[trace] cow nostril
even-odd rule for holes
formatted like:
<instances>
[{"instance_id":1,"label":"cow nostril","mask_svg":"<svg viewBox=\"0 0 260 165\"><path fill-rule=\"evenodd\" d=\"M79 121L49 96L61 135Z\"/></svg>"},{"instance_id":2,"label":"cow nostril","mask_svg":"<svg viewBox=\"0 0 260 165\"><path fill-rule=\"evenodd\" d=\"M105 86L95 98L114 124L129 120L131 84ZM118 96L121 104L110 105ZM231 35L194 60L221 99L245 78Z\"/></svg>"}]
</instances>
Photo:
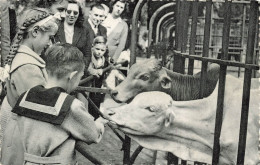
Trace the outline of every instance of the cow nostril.
<instances>
[{"instance_id":1,"label":"cow nostril","mask_svg":"<svg viewBox=\"0 0 260 165\"><path fill-rule=\"evenodd\" d=\"M112 90L111 93L112 96L116 96L118 93L118 91L116 90Z\"/></svg>"},{"instance_id":2,"label":"cow nostril","mask_svg":"<svg viewBox=\"0 0 260 165\"><path fill-rule=\"evenodd\" d=\"M115 112L110 110L109 109L108 115L111 116L115 114Z\"/></svg>"}]
</instances>

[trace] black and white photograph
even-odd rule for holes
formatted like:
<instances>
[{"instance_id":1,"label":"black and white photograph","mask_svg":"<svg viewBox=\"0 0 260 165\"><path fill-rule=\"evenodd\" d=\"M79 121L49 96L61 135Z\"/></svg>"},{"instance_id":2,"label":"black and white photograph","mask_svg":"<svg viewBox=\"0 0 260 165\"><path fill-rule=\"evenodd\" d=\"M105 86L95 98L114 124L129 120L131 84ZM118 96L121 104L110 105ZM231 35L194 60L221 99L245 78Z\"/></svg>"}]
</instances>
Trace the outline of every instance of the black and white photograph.
<instances>
[{"instance_id":1,"label":"black and white photograph","mask_svg":"<svg viewBox=\"0 0 260 165\"><path fill-rule=\"evenodd\" d=\"M260 165L260 59L259 55L260 39L260 0L254 0L0 0L0 165Z\"/></svg>"}]
</instances>

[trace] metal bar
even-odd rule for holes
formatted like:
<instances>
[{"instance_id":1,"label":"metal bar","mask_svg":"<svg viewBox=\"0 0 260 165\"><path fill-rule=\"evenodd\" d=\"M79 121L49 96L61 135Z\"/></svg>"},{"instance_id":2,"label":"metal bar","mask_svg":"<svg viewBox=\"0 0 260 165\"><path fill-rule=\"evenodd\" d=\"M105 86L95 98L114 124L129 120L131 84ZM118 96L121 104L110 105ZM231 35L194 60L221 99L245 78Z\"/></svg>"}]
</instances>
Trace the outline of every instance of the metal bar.
<instances>
[{"instance_id":1,"label":"metal bar","mask_svg":"<svg viewBox=\"0 0 260 165\"><path fill-rule=\"evenodd\" d=\"M134 164L134 162L141 151L142 151L143 147L142 146L138 146L137 148L132 155L130 159L130 164Z\"/></svg>"},{"instance_id":2,"label":"metal bar","mask_svg":"<svg viewBox=\"0 0 260 165\"><path fill-rule=\"evenodd\" d=\"M238 146L237 163L238 164L244 164L245 150L246 144L247 128L248 122L249 106L250 94L251 80L252 70L250 69L245 69L244 82L243 90L242 105L241 119L240 126L239 142ZM248 63L252 64L253 62L254 48L255 44L256 26L257 21L258 17L258 7L259 7L256 1L252 0L250 4L249 24L248 33L248 38L246 56L246 61L247 65Z\"/></svg>"},{"instance_id":3,"label":"metal bar","mask_svg":"<svg viewBox=\"0 0 260 165\"><path fill-rule=\"evenodd\" d=\"M87 93L82 93L85 98L87 98L87 99L89 102L94 108L99 115L104 118L107 119L105 115L104 117L104 115L95 104L86 94ZM120 134L114 129L112 125L108 124L107 124L110 128L118 137L123 143L124 141L124 140Z\"/></svg>"},{"instance_id":4,"label":"metal bar","mask_svg":"<svg viewBox=\"0 0 260 165\"><path fill-rule=\"evenodd\" d=\"M195 55L190 55L187 53L182 53L178 51L174 51L174 56L182 56L186 58L202 61L215 63L225 65L239 67L250 69L254 69L259 70L259 66L254 64L246 64L239 62L231 61L227 60L223 60L207 57L202 57Z\"/></svg>"},{"instance_id":5,"label":"metal bar","mask_svg":"<svg viewBox=\"0 0 260 165\"><path fill-rule=\"evenodd\" d=\"M166 14L161 17L158 22L156 26L156 36L155 43L157 43L163 40L161 39L163 38L161 34L162 32L161 28L162 29L164 24L169 20L171 19L169 18L175 18L173 17L175 14L175 12L170 12ZM167 21L165 21L166 19Z\"/></svg>"},{"instance_id":6,"label":"metal bar","mask_svg":"<svg viewBox=\"0 0 260 165\"><path fill-rule=\"evenodd\" d=\"M137 44L138 24L139 19L141 11L142 8L147 1L148 0L139 0L134 10L132 22L131 42L132 43L130 49L131 53L130 58L130 62L129 66L131 67L135 62L136 64L136 55L135 53ZM123 163L125 164L129 164L130 162L130 155L131 139L127 136L125 136L125 140L123 144L124 146L124 152Z\"/></svg>"},{"instance_id":7,"label":"metal bar","mask_svg":"<svg viewBox=\"0 0 260 165\"><path fill-rule=\"evenodd\" d=\"M97 156L92 153L94 152L91 152L88 150L85 149L89 147L88 144L82 141L77 141L75 145L76 150L89 160L91 162L94 164L102 165L106 165L109 163L107 162L106 162L97 157L94 156Z\"/></svg>"},{"instance_id":8,"label":"metal bar","mask_svg":"<svg viewBox=\"0 0 260 165\"><path fill-rule=\"evenodd\" d=\"M233 4L237 3L238 4L248 4L251 2L247 0L246 1L244 0L245 1L236 0L232 2ZM223 3L226 1L224 0L212 0L212 2L216 2ZM208 0L199 0L199 2L205 2ZM186 0L189 1L195 1L193 0Z\"/></svg>"},{"instance_id":9,"label":"metal bar","mask_svg":"<svg viewBox=\"0 0 260 165\"><path fill-rule=\"evenodd\" d=\"M106 89L98 88L88 87L78 86L76 89L76 91L81 91L90 92L101 93L110 94L110 89Z\"/></svg>"},{"instance_id":10,"label":"metal bar","mask_svg":"<svg viewBox=\"0 0 260 165\"><path fill-rule=\"evenodd\" d=\"M128 63L128 61L122 61L120 62L115 62L114 64L110 64L110 65L103 69L103 73L104 73L111 70L111 69L116 68L117 68L116 65ZM81 80L80 81L79 85L82 85L94 79L96 77L93 75L91 75Z\"/></svg>"},{"instance_id":11,"label":"metal bar","mask_svg":"<svg viewBox=\"0 0 260 165\"><path fill-rule=\"evenodd\" d=\"M130 150L131 142L131 138L126 135L125 134L125 139L123 145L124 154L123 155L123 164L126 165L130 165Z\"/></svg>"},{"instance_id":12,"label":"metal bar","mask_svg":"<svg viewBox=\"0 0 260 165\"><path fill-rule=\"evenodd\" d=\"M219 161L220 147L219 140L221 132L222 123L223 117L223 110L224 102L225 86L226 76L227 66L225 65L220 65L219 84L218 92L217 107L216 113L215 128L213 151L212 165L217 165ZM226 1L224 5L225 5L224 14L224 18L222 46L222 51L223 51L221 59L227 60L228 58L229 35L230 34L231 14L231 1L227 0Z\"/></svg>"},{"instance_id":13,"label":"metal bar","mask_svg":"<svg viewBox=\"0 0 260 165\"><path fill-rule=\"evenodd\" d=\"M195 54L196 37L197 24L198 16L198 0L194 0L196 1L192 2L192 19L191 30L190 41L189 54ZM188 69L188 73L189 75L193 75L194 64L194 60L193 59L189 59Z\"/></svg>"},{"instance_id":14,"label":"metal bar","mask_svg":"<svg viewBox=\"0 0 260 165\"><path fill-rule=\"evenodd\" d=\"M117 136L122 142L124 142L124 138L114 129L111 129ZM111 125L110 128L112 127ZM109 123L108 124L109 126Z\"/></svg>"},{"instance_id":15,"label":"metal bar","mask_svg":"<svg viewBox=\"0 0 260 165\"><path fill-rule=\"evenodd\" d=\"M205 22L204 33L203 46L203 50L202 55L203 57L207 57L209 56L210 34L211 20L212 4L212 0L208 0L207 2L206 0L206 9ZM203 98L204 93L203 95L204 89L202 88L206 88L207 84L206 83L207 70L207 66L208 62L206 62L202 61L201 75L200 92L200 98Z\"/></svg>"},{"instance_id":16,"label":"metal bar","mask_svg":"<svg viewBox=\"0 0 260 165\"><path fill-rule=\"evenodd\" d=\"M153 40L153 31L155 30L153 30L155 19L157 18L158 14L164 10L169 7L174 6L175 2L174 4L174 2L170 3L172 2L168 3L158 8L154 13L150 19L149 24L148 39L148 45L150 46L152 43L152 41L154 45L156 41L157 40ZM172 11L175 12L175 10ZM172 8L175 9L174 7Z\"/></svg>"},{"instance_id":17,"label":"metal bar","mask_svg":"<svg viewBox=\"0 0 260 165\"><path fill-rule=\"evenodd\" d=\"M151 57L152 49L153 46L149 43L151 43L149 35L149 23L150 19L149 18L149 14L148 13L150 12L147 12L148 22L146 27L148 31L148 40L147 38L148 42L148 47L147 51L146 58L150 58ZM151 5L152 0L147 0L147 8L149 9Z\"/></svg>"},{"instance_id":18,"label":"metal bar","mask_svg":"<svg viewBox=\"0 0 260 165\"><path fill-rule=\"evenodd\" d=\"M208 57L209 55L209 50L210 42L209 44L210 39L210 35L211 19L211 14L212 4L212 0L208 0L206 3L206 7L205 22L204 32L203 47L203 51L202 56L204 57Z\"/></svg>"},{"instance_id":19,"label":"metal bar","mask_svg":"<svg viewBox=\"0 0 260 165\"><path fill-rule=\"evenodd\" d=\"M259 19L257 19L256 28L255 44L255 49L258 49L259 45ZM253 58L254 56L253 63L254 64L258 65L259 64L258 59L259 61L259 51L254 51L254 55ZM251 77L256 78L257 74L257 72L255 69L253 72L253 76ZM259 10L257 15L259 16Z\"/></svg>"},{"instance_id":20,"label":"metal bar","mask_svg":"<svg viewBox=\"0 0 260 165\"><path fill-rule=\"evenodd\" d=\"M167 164L168 165L174 165L178 164L178 160L180 159L171 153L169 151L167 155L167 161L168 159Z\"/></svg>"},{"instance_id":21,"label":"metal bar","mask_svg":"<svg viewBox=\"0 0 260 165\"><path fill-rule=\"evenodd\" d=\"M190 4L192 3L185 1L187 0L184 0L183 5L183 11L184 9L182 17L183 25L182 39L181 48L181 52L185 53L187 49L188 36L189 16ZM182 72L179 72L184 74L185 70L185 58L181 58L180 61L180 71Z\"/></svg>"},{"instance_id":22,"label":"metal bar","mask_svg":"<svg viewBox=\"0 0 260 165\"><path fill-rule=\"evenodd\" d=\"M181 51L182 45L183 28L183 24L182 19L184 6L183 8L183 0L176 0L176 17L177 15L176 22L175 42L175 46L177 50L177 51ZM173 71L181 73L182 71L183 70L179 68L181 68L180 65L182 57L174 56L174 58ZM177 164L178 162L178 158L174 155L172 153L168 152L167 155L167 164Z\"/></svg>"},{"instance_id":23,"label":"metal bar","mask_svg":"<svg viewBox=\"0 0 260 165\"><path fill-rule=\"evenodd\" d=\"M1 38L2 34L1 36L2 30L2 11L3 11L2 7L0 7L1 11L0 9L0 66L3 67L4 67L3 53L2 50L2 36Z\"/></svg>"},{"instance_id":24,"label":"metal bar","mask_svg":"<svg viewBox=\"0 0 260 165\"><path fill-rule=\"evenodd\" d=\"M181 51L182 47L183 37L183 30L184 22L182 20L184 13L184 2L181 0L177 0L177 33L175 33L177 37L175 38L177 38L176 47L177 51ZM183 67L182 64L182 57L174 56L174 60L173 71L180 73L182 73L184 72L182 68Z\"/></svg>"},{"instance_id":25,"label":"metal bar","mask_svg":"<svg viewBox=\"0 0 260 165\"><path fill-rule=\"evenodd\" d=\"M242 23L242 27L241 32L242 30L241 35L241 47L243 50L244 40L243 42L244 36L245 27L246 19L246 7L243 3L243 8ZM240 77L240 70L241 70L239 66L238 73L238 77ZM242 53L240 52L241 53L240 57L240 61L238 62L241 62L241 59Z\"/></svg>"},{"instance_id":26,"label":"metal bar","mask_svg":"<svg viewBox=\"0 0 260 165\"><path fill-rule=\"evenodd\" d=\"M175 41L175 49L176 47L177 51L180 51L179 40L179 36L181 35L179 35L181 20L180 22L181 16L181 0L176 0L176 26Z\"/></svg>"},{"instance_id":27,"label":"metal bar","mask_svg":"<svg viewBox=\"0 0 260 165\"><path fill-rule=\"evenodd\" d=\"M142 7L144 6L145 2L147 2L147 0L139 0L134 10L132 22L132 26L131 39L131 43L132 43L130 47L131 54L130 57L130 68L136 61L136 53L135 55L137 41L138 37L137 38L138 30L138 23Z\"/></svg>"}]
</instances>

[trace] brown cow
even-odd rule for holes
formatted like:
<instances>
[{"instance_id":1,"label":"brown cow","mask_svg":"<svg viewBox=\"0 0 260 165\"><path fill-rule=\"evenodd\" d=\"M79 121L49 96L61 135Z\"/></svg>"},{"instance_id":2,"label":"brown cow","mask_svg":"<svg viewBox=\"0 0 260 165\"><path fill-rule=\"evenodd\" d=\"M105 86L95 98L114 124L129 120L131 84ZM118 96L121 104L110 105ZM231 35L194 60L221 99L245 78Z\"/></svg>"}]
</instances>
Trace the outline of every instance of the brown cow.
<instances>
[{"instance_id":1,"label":"brown cow","mask_svg":"<svg viewBox=\"0 0 260 165\"><path fill-rule=\"evenodd\" d=\"M187 101L173 101L171 97L165 93L156 91L139 93L131 103L116 107L106 111L110 113L110 119L116 123L118 128L127 134L145 148L171 152L175 155L185 160L205 162L210 164L212 159L214 132L217 102L218 86L209 97L202 99ZM227 76L227 82L225 90L224 112L223 121L220 139L220 157L219 164L224 165L236 164L236 159L238 148L239 130L242 102L242 81L231 76ZM245 164L251 165L259 163L258 151L259 111L259 90L251 90L249 112L245 158Z\"/></svg>"},{"instance_id":2,"label":"brown cow","mask_svg":"<svg viewBox=\"0 0 260 165\"><path fill-rule=\"evenodd\" d=\"M112 91L111 95L115 101L120 102L126 102L130 100L139 93L147 91L162 91L171 95L174 100L192 100L199 99L200 79L200 73L192 76L190 75L185 75L174 72L162 67L161 62L155 59L151 59L147 60L142 61L144 62L134 64L130 69L128 74L125 80L120 84L116 87L114 91ZM218 79L219 71L219 65L215 64L211 64L207 72L207 78L206 82L207 86L204 90L204 97L207 97L214 89Z\"/></svg>"}]
</instances>

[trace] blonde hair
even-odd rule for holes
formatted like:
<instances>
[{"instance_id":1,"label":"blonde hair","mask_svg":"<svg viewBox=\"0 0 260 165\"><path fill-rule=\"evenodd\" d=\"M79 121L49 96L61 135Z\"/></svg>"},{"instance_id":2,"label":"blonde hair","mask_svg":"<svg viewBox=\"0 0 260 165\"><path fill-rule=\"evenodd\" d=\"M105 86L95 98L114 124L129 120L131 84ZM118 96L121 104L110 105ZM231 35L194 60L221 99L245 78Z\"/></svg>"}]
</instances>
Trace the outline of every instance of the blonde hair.
<instances>
[{"instance_id":1,"label":"blonde hair","mask_svg":"<svg viewBox=\"0 0 260 165\"><path fill-rule=\"evenodd\" d=\"M94 46L98 44L105 44L107 47L107 41L106 37L102 36L98 36L94 38L92 46Z\"/></svg>"},{"instance_id":2,"label":"blonde hair","mask_svg":"<svg viewBox=\"0 0 260 165\"><path fill-rule=\"evenodd\" d=\"M23 16L21 19L21 25L18 30L12 44L8 55L5 61L5 64L10 65L11 65L12 61L16 54L21 42L28 34L28 28L34 26L36 27L38 25L34 25L38 22L46 18L50 15L47 10L40 8L36 8L34 9L29 9L25 11ZM40 31L41 30L44 31L44 32L53 30L58 29L58 26L56 22L55 24L55 19L54 21L53 19L46 22L38 27Z\"/></svg>"}]
</instances>

